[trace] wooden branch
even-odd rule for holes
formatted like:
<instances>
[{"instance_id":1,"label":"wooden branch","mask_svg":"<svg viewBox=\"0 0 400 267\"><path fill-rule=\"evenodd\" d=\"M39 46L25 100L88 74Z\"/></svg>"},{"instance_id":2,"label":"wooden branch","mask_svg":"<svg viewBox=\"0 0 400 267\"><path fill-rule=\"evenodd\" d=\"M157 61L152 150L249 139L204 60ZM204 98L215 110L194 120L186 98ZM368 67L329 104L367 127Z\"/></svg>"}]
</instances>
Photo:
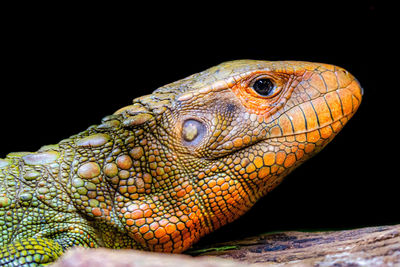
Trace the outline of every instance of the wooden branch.
<instances>
[{"instance_id":1,"label":"wooden branch","mask_svg":"<svg viewBox=\"0 0 400 267\"><path fill-rule=\"evenodd\" d=\"M368 266L400 266L400 225L373 227L342 231L316 232L286 232L266 234L230 242L215 244L201 248L193 249L185 255L176 255L124 250L119 251L103 249L92 250L76 249L70 251L54 266L169 266L187 266L230 267L243 266L243 261L249 266Z\"/></svg>"},{"instance_id":2,"label":"wooden branch","mask_svg":"<svg viewBox=\"0 0 400 267\"><path fill-rule=\"evenodd\" d=\"M236 246L236 249L224 250L213 250L210 247L208 252L203 252L200 250L191 252L192 254L203 255L211 255L229 259L233 259L250 263L271 263L273 267L277 263L284 263L288 266L378 266L391 263L396 264L400 264L400 225L390 226L374 227L342 231L320 232L286 232L262 235L228 243L217 244L212 247Z\"/></svg>"}]
</instances>

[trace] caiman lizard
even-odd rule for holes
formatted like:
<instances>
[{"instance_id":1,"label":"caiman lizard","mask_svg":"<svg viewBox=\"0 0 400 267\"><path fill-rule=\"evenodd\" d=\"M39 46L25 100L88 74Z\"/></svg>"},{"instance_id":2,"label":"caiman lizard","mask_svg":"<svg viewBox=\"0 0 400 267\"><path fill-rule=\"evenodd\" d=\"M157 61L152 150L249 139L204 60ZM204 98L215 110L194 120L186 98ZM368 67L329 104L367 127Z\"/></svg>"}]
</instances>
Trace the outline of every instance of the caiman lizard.
<instances>
[{"instance_id":1,"label":"caiman lizard","mask_svg":"<svg viewBox=\"0 0 400 267\"><path fill-rule=\"evenodd\" d=\"M90 247L129 248L141 250L178 253L186 250L203 236L238 218L253 206L255 202L278 185L286 175L329 143L348 121L359 107L363 93L358 81L344 69L332 65L306 62L238 60L224 63L157 89L151 94L134 99L133 103L102 119L101 123L56 144L44 146L36 152L18 152L8 154L5 159L0 159L0 263L5 266L23 265L32 266L53 262L67 249L76 246Z\"/></svg>"}]
</instances>

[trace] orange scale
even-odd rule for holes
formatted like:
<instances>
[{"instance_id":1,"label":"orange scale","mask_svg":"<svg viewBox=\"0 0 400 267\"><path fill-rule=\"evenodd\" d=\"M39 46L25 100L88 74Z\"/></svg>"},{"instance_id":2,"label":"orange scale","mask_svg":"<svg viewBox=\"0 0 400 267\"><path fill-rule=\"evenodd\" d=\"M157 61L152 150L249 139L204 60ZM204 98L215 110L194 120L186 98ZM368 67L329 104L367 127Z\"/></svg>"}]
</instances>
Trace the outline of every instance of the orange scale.
<instances>
[{"instance_id":1,"label":"orange scale","mask_svg":"<svg viewBox=\"0 0 400 267\"><path fill-rule=\"evenodd\" d=\"M158 229L159 227L159 223L157 222L152 223L150 225L150 229L153 231Z\"/></svg>"},{"instance_id":2,"label":"orange scale","mask_svg":"<svg viewBox=\"0 0 400 267\"><path fill-rule=\"evenodd\" d=\"M129 198L134 200L139 198L139 194L138 193L134 193L134 194L129 195Z\"/></svg>"},{"instance_id":3,"label":"orange scale","mask_svg":"<svg viewBox=\"0 0 400 267\"><path fill-rule=\"evenodd\" d=\"M333 123L332 122L331 126L334 132L337 133L343 126L341 122L339 121L337 121Z\"/></svg>"},{"instance_id":4,"label":"orange scale","mask_svg":"<svg viewBox=\"0 0 400 267\"><path fill-rule=\"evenodd\" d=\"M188 220L186 223L186 227L189 228L193 226L193 221L192 220Z\"/></svg>"},{"instance_id":5,"label":"orange scale","mask_svg":"<svg viewBox=\"0 0 400 267\"><path fill-rule=\"evenodd\" d=\"M172 235L171 233L171 238L174 244L175 243L181 241L182 239L181 233L179 231L175 231Z\"/></svg>"},{"instance_id":6,"label":"orange scale","mask_svg":"<svg viewBox=\"0 0 400 267\"><path fill-rule=\"evenodd\" d=\"M139 228L139 232L143 234L149 231L150 229L148 225L144 225Z\"/></svg>"},{"instance_id":7,"label":"orange scale","mask_svg":"<svg viewBox=\"0 0 400 267\"><path fill-rule=\"evenodd\" d=\"M143 214L145 218L146 217L149 217L153 215L153 211L150 209L146 209Z\"/></svg>"},{"instance_id":8,"label":"orange scale","mask_svg":"<svg viewBox=\"0 0 400 267\"><path fill-rule=\"evenodd\" d=\"M190 247L192 243L192 240L190 239L185 239L183 242L182 248L183 247L185 249Z\"/></svg>"},{"instance_id":9,"label":"orange scale","mask_svg":"<svg viewBox=\"0 0 400 267\"><path fill-rule=\"evenodd\" d=\"M286 148L284 149L286 154L289 154L291 152L291 148L287 146L288 147L284 147Z\"/></svg>"},{"instance_id":10,"label":"orange scale","mask_svg":"<svg viewBox=\"0 0 400 267\"><path fill-rule=\"evenodd\" d=\"M136 193L137 189L137 187L133 185L127 187L127 192L131 194Z\"/></svg>"},{"instance_id":11,"label":"orange scale","mask_svg":"<svg viewBox=\"0 0 400 267\"><path fill-rule=\"evenodd\" d=\"M251 164L247 165L246 169L246 173L251 173L255 171L256 167L253 163L249 163Z\"/></svg>"},{"instance_id":12,"label":"orange scale","mask_svg":"<svg viewBox=\"0 0 400 267\"><path fill-rule=\"evenodd\" d=\"M154 252L164 252L164 250L162 246L163 245L155 245L153 249Z\"/></svg>"},{"instance_id":13,"label":"orange scale","mask_svg":"<svg viewBox=\"0 0 400 267\"><path fill-rule=\"evenodd\" d=\"M236 147L242 147L243 145L243 139L239 137L237 138L235 138L232 142L235 148Z\"/></svg>"},{"instance_id":14,"label":"orange scale","mask_svg":"<svg viewBox=\"0 0 400 267\"><path fill-rule=\"evenodd\" d=\"M191 192L193 189L192 185L188 185L185 190L187 193Z\"/></svg>"},{"instance_id":15,"label":"orange scale","mask_svg":"<svg viewBox=\"0 0 400 267\"><path fill-rule=\"evenodd\" d=\"M231 205L231 204L235 203L235 201L232 197L231 195L230 197L226 199L226 203Z\"/></svg>"},{"instance_id":16,"label":"orange scale","mask_svg":"<svg viewBox=\"0 0 400 267\"><path fill-rule=\"evenodd\" d=\"M215 199L216 203L217 202L223 199L223 197L221 196L217 196Z\"/></svg>"},{"instance_id":17,"label":"orange scale","mask_svg":"<svg viewBox=\"0 0 400 267\"><path fill-rule=\"evenodd\" d=\"M297 142L301 142L301 143L306 141L306 134L302 133L298 134L296 134L296 140Z\"/></svg>"},{"instance_id":18,"label":"orange scale","mask_svg":"<svg viewBox=\"0 0 400 267\"><path fill-rule=\"evenodd\" d=\"M118 157L116 161L118 167L125 170L131 168L131 167L133 163L131 157L127 155L122 155Z\"/></svg>"},{"instance_id":19,"label":"orange scale","mask_svg":"<svg viewBox=\"0 0 400 267\"><path fill-rule=\"evenodd\" d=\"M213 172L215 172L218 168L218 166L217 165L213 165L210 170Z\"/></svg>"},{"instance_id":20,"label":"orange scale","mask_svg":"<svg viewBox=\"0 0 400 267\"><path fill-rule=\"evenodd\" d=\"M262 179L263 178L265 178L268 174L269 176L270 170L270 168L268 167L263 167L259 170L258 175L258 177Z\"/></svg>"},{"instance_id":21,"label":"orange scale","mask_svg":"<svg viewBox=\"0 0 400 267\"><path fill-rule=\"evenodd\" d=\"M194 206L193 208L192 206L192 211L195 212L197 212L199 208L198 206Z\"/></svg>"},{"instance_id":22,"label":"orange scale","mask_svg":"<svg viewBox=\"0 0 400 267\"><path fill-rule=\"evenodd\" d=\"M277 172L277 174L280 174L284 172L285 170L285 168L281 167L280 166Z\"/></svg>"},{"instance_id":23,"label":"orange scale","mask_svg":"<svg viewBox=\"0 0 400 267\"><path fill-rule=\"evenodd\" d=\"M152 218L146 218L146 223L149 224L153 223L154 221L154 219Z\"/></svg>"},{"instance_id":24,"label":"orange scale","mask_svg":"<svg viewBox=\"0 0 400 267\"><path fill-rule=\"evenodd\" d=\"M288 168L292 166L293 166L296 161L296 157L295 154L291 153L289 154L288 154L286 158L284 163L284 167Z\"/></svg>"},{"instance_id":25,"label":"orange scale","mask_svg":"<svg viewBox=\"0 0 400 267\"><path fill-rule=\"evenodd\" d=\"M176 225L178 230L183 231L181 230L185 229L186 226L185 225L183 222L178 222Z\"/></svg>"},{"instance_id":26,"label":"orange scale","mask_svg":"<svg viewBox=\"0 0 400 267\"><path fill-rule=\"evenodd\" d=\"M165 235L161 237L160 236L159 243L162 244L167 243L171 239L169 235Z\"/></svg>"},{"instance_id":27,"label":"orange scale","mask_svg":"<svg viewBox=\"0 0 400 267\"><path fill-rule=\"evenodd\" d=\"M282 151L280 151L276 153L276 162L278 165L282 165L285 160L286 156L286 153Z\"/></svg>"},{"instance_id":28,"label":"orange scale","mask_svg":"<svg viewBox=\"0 0 400 267\"><path fill-rule=\"evenodd\" d=\"M189 219L190 218L186 215L182 215L184 216L180 216L182 217L180 218L182 222L187 222Z\"/></svg>"},{"instance_id":29,"label":"orange scale","mask_svg":"<svg viewBox=\"0 0 400 267\"><path fill-rule=\"evenodd\" d=\"M182 233L182 239L184 240L191 239L191 233L187 231L188 232Z\"/></svg>"},{"instance_id":30,"label":"orange scale","mask_svg":"<svg viewBox=\"0 0 400 267\"><path fill-rule=\"evenodd\" d=\"M170 222L166 219L161 219L159 222L160 226L164 227L165 226Z\"/></svg>"},{"instance_id":31,"label":"orange scale","mask_svg":"<svg viewBox=\"0 0 400 267\"><path fill-rule=\"evenodd\" d=\"M267 152L267 154L266 152L263 158L264 162L265 165L270 166L275 163L275 153L271 152Z\"/></svg>"},{"instance_id":32,"label":"orange scale","mask_svg":"<svg viewBox=\"0 0 400 267\"><path fill-rule=\"evenodd\" d=\"M151 245L155 245L158 244L158 239L156 238L154 238L149 240L148 239L147 244Z\"/></svg>"},{"instance_id":33,"label":"orange scale","mask_svg":"<svg viewBox=\"0 0 400 267\"><path fill-rule=\"evenodd\" d=\"M239 189L235 190L231 190L233 191L229 193L231 193L232 197L237 195L239 191Z\"/></svg>"},{"instance_id":34,"label":"orange scale","mask_svg":"<svg viewBox=\"0 0 400 267\"><path fill-rule=\"evenodd\" d=\"M143 218L135 220L135 225L139 227L145 224L146 222L147 221Z\"/></svg>"},{"instance_id":35,"label":"orange scale","mask_svg":"<svg viewBox=\"0 0 400 267\"><path fill-rule=\"evenodd\" d=\"M310 143L316 143L321 138L319 132L317 131L312 131L307 133L307 141Z\"/></svg>"},{"instance_id":36,"label":"orange scale","mask_svg":"<svg viewBox=\"0 0 400 267\"><path fill-rule=\"evenodd\" d=\"M242 167L246 167L250 162L251 161L247 158L243 158L240 163L240 164Z\"/></svg>"},{"instance_id":37,"label":"orange scale","mask_svg":"<svg viewBox=\"0 0 400 267\"><path fill-rule=\"evenodd\" d=\"M165 243L163 243L163 249L164 247L163 251L166 252L171 252L173 248L172 249L173 245L173 241L169 240L171 241L169 241Z\"/></svg>"},{"instance_id":38,"label":"orange scale","mask_svg":"<svg viewBox=\"0 0 400 267\"><path fill-rule=\"evenodd\" d=\"M227 203L223 200L220 200L218 203L219 207L225 206L226 204Z\"/></svg>"},{"instance_id":39,"label":"orange scale","mask_svg":"<svg viewBox=\"0 0 400 267\"><path fill-rule=\"evenodd\" d=\"M216 181L214 180L212 180L207 183L210 188L214 187L216 185Z\"/></svg>"},{"instance_id":40,"label":"orange scale","mask_svg":"<svg viewBox=\"0 0 400 267\"><path fill-rule=\"evenodd\" d=\"M329 125L328 127L324 127L320 129L320 133L322 138L324 139L328 139L333 133L332 129Z\"/></svg>"},{"instance_id":41,"label":"orange scale","mask_svg":"<svg viewBox=\"0 0 400 267\"><path fill-rule=\"evenodd\" d=\"M242 167L241 165L235 165L233 169L236 171L238 171L243 168Z\"/></svg>"},{"instance_id":42,"label":"orange scale","mask_svg":"<svg viewBox=\"0 0 400 267\"><path fill-rule=\"evenodd\" d=\"M179 219L175 216L173 216L169 218L169 220L171 223L175 223L175 225L178 221L179 223Z\"/></svg>"},{"instance_id":43,"label":"orange scale","mask_svg":"<svg viewBox=\"0 0 400 267\"><path fill-rule=\"evenodd\" d=\"M148 209L149 207L150 206L146 203L143 203L139 205L139 208L142 210Z\"/></svg>"},{"instance_id":44,"label":"orange scale","mask_svg":"<svg viewBox=\"0 0 400 267\"><path fill-rule=\"evenodd\" d=\"M254 172L250 174L248 178L252 180L256 178L258 175L258 173L256 172Z\"/></svg>"},{"instance_id":45,"label":"orange scale","mask_svg":"<svg viewBox=\"0 0 400 267\"><path fill-rule=\"evenodd\" d=\"M216 181L217 185L220 185L224 183L225 181L225 179L223 178L218 178Z\"/></svg>"},{"instance_id":46,"label":"orange scale","mask_svg":"<svg viewBox=\"0 0 400 267\"><path fill-rule=\"evenodd\" d=\"M164 228L161 227L157 229L154 233L156 238L160 238L159 239L166 235L166 232Z\"/></svg>"},{"instance_id":47,"label":"orange scale","mask_svg":"<svg viewBox=\"0 0 400 267\"><path fill-rule=\"evenodd\" d=\"M295 154L298 161L300 159L304 156L304 150L297 150Z\"/></svg>"},{"instance_id":48,"label":"orange scale","mask_svg":"<svg viewBox=\"0 0 400 267\"><path fill-rule=\"evenodd\" d=\"M225 182L221 185L221 190L225 190L224 191L228 189L229 187L229 183Z\"/></svg>"},{"instance_id":49,"label":"orange scale","mask_svg":"<svg viewBox=\"0 0 400 267\"><path fill-rule=\"evenodd\" d=\"M321 146L327 141L325 140L321 138L321 139L316 142L316 146Z\"/></svg>"},{"instance_id":50,"label":"orange scale","mask_svg":"<svg viewBox=\"0 0 400 267\"><path fill-rule=\"evenodd\" d=\"M170 223L166 225L165 228L167 234L170 234L176 231L176 229L177 229L175 224Z\"/></svg>"},{"instance_id":51,"label":"orange scale","mask_svg":"<svg viewBox=\"0 0 400 267\"><path fill-rule=\"evenodd\" d=\"M131 213L131 218L134 219L138 219L143 217L143 215L144 215L142 210L139 209L134 211Z\"/></svg>"},{"instance_id":52,"label":"orange scale","mask_svg":"<svg viewBox=\"0 0 400 267\"><path fill-rule=\"evenodd\" d=\"M190 208L194 206L196 204L193 202L189 199L188 198L185 202L189 205L187 206L190 207Z\"/></svg>"},{"instance_id":53,"label":"orange scale","mask_svg":"<svg viewBox=\"0 0 400 267\"><path fill-rule=\"evenodd\" d=\"M262 158L259 156L255 157L255 158L253 162L255 164L256 168L261 168L263 166L264 162L263 163L263 158Z\"/></svg>"},{"instance_id":54,"label":"orange scale","mask_svg":"<svg viewBox=\"0 0 400 267\"><path fill-rule=\"evenodd\" d=\"M179 197L182 197L186 195L186 191L184 189L182 189L180 190L175 194Z\"/></svg>"},{"instance_id":55,"label":"orange scale","mask_svg":"<svg viewBox=\"0 0 400 267\"><path fill-rule=\"evenodd\" d=\"M93 215L98 217L102 215L102 212L100 208L94 208L93 207L92 212Z\"/></svg>"},{"instance_id":56,"label":"orange scale","mask_svg":"<svg viewBox=\"0 0 400 267\"><path fill-rule=\"evenodd\" d=\"M150 231L149 231L147 232L143 235L143 237L144 239L149 240L153 238L154 237L154 233Z\"/></svg>"},{"instance_id":57,"label":"orange scale","mask_svg":"<svg viewBox=\"0 0 400 267\"><path fill-rule=\"evenodd\" d=\"M184 243L180 240L178 241L176 241L173 246L175 249L178 249L182 247L182 243Z\"/></svg>"},{"instance_id":58,"label":"orange scale","mask_svg":"<svg viewBox=\"0 0 400 267\"><path fill-rule=\"evenodd\" d=\"M315 144L310 143L306 145L305 148L305 152L308 153L312 152L315 148Z\"/></svg>"},{"instance_id":59,"label":"orange scale","mask_svg":"<svg viewBox=\"0 0 400 267\"><path fill-rule=\"evenodd\" d=\"M220 191L221 190L220 186L214 186L212 189L213 192L216 193Z\"/></svg>"},{"instance_id":60,"label":"orange scale","mask_svg":"<svg viewBox=\"0 0 400 267\"><path fill-rule=\"evenodd\" d=\"M232 193L236 191L237 189L235 185L233 185L228 188L228 192L232 194Z\"/></svg>"},{"instance_id":61,"label":"orange scale","mask_svg":"<svg viewBox=\"0 0 400 267\"><path fill-rule=\"evenodd\" d=\"M135 240L139 242L140 243L144 243L145 241L142 236L139 232L136 232L134 235Z\"/></svg>"}]
</instances>

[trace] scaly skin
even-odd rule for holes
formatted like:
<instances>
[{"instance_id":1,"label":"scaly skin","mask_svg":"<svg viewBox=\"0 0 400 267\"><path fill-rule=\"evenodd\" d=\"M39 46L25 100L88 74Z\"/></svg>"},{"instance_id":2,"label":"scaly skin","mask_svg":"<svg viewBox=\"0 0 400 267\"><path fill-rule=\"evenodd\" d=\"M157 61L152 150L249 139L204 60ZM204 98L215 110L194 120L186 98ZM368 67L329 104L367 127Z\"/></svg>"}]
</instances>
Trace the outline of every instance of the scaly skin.
<instances>
[{"instance_id":1,"label":"scaly skin","mask_svg":"<svg viewBox=\"0 0 400 267\"><path fill-rule=\"evenodd\" d=\"M153 94L135 99L132 104L103 119L102 123L57 144L43 147L36 153L12 153L0 161L0 211L1 243L0 263L4 265L21 264L32 265L53 262L67 249L73 246L123 248L169 252L182 252L205 235L234 220L250 209L255 202L278 185L286 175L325 146L342 128L357 109L362 97L362 90L353 76L341 68L324 64L285 61L277 62L243 60L225 63L157 89ZM255 81L264 78L274 83L274 94L264 97L254 92Z\"/></svg>"}]
</instances>

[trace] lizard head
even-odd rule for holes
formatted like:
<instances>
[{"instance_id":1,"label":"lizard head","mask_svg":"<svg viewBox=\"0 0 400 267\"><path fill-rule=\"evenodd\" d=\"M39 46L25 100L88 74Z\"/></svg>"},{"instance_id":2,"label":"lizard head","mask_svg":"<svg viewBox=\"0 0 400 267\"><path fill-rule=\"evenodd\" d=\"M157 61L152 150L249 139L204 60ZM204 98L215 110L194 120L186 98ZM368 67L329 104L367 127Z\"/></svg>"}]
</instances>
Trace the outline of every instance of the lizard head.
<instances>
[{"instance_id":1,"label":"lizard head","mask_svg":"<svg viewBox=\"0 0 400 267\"><path fill-rule=\"evenodd\" d=\"M150 250L179 252L188 248L202 236L234 220L250 209L255 202L279 184L286 175L329 143L356 111L362 98L362 90L356 79L344 69L332 65L285 61L277 62L243 60L225 63L158 89L152 94L134 100L134 104L117 112L124 116L124 125L136 133L135 141L131 144L129 154L137 171L133 180L127 176L123 186L116 187L119 192L117 203L124 203L120 209L121 218L134 239L145 248Z\"/></svg>"}]
</instances>

